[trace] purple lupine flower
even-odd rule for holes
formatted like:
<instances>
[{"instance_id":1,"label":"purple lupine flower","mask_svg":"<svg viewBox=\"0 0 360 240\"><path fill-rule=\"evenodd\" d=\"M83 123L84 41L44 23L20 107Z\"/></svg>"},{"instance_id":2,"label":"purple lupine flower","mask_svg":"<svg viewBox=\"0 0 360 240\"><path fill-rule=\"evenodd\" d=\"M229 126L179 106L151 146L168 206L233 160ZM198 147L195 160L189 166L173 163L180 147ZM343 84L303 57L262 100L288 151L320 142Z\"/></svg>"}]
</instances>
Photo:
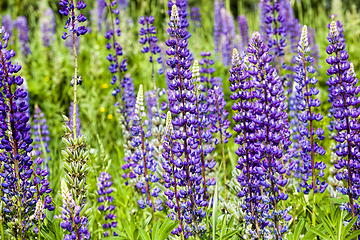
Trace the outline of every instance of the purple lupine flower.
<instances>
[{"instance_id":1,"label":"purple lupine flower","mask_svg":"<svg viewBox=\"0 0 360 240\"><path fill-rule=\"evenodd\" d=\"M40 19L40 27L42 39L43 46L48 47L52 44L54 40L55 28L55 19L53 11L51 8L49 8L44 11L43 15Z\"/></svg>"},{"instance_id":2,"label":"purple lupine flower","mask_svg":"<svg viewBox=\"0 0 360 240\"><path fill-rule=\"evenodd\" d=\"M120 23L119 15L120 11L117 7L117 1L113 1L108 6L110 10L111 20L110 28L105 34L105 38L109 40L106 45L106 49L114 51L107 56L110 63L109 69L113 76L111 80L111 84L114 85L118 82L120 83L116 86L114 86L114 91L113 89L112 94L115 98L119 95L122 101L116 101L115 106L119 107L121 118L120 122L124 128L124 131L131 132L130 122L134 113L133 112L133 108L135 105L135 96L134 87L130 75L125 73L127 70L127 60L125 57L120 63L120 58L123 54L123 49L117 39L121 36ZM131 139L131 135L126 135L129 136Z\"/></svg>"},{"instance_id":3,"label":"purple lupine flower","mask_svg":"<svg viewBox=\"0 0 360 240\"><path fill-rule=\"evenodd\" d=\"M140 192L145 195L144 200L142 197L138 202L140 208L144 208L148 206L155 211L162 211L162 200L159 198L160 188L154 184L160 179L154 174L157 168L157 164L153 158L153 145L152 147L148 140L152 135L151 130L147 130L143 129L150 123L146 118L145 120L146 115L144 105L144 97L143 88L140 84L139 92L137 96L135 109L135 113L133 118L134 122L131 130L133 137L131 144L135 150L134 154L131 156L133 172L137 175L137 182L135 185Z\"/></svg>"},{"instance_id":4,"label":"purple lupine flower","mask_svg":"<svg viewBox=\"0 0 360 240\"><path fill-rule=\"evenodd\" d=\"M6 32L4 27L0 27L0 84L3 89L3 94L0 98L0 118L1 130L0 128L1 140L0 149L2 149L0 154L2 163L5 167L1 175L3 197L2 195L4 220L11 235L15 238L22 239L29 238L29 231L33 225L32 220L37 200L34 195L36 191L37 176L35 175L31 155L33 149L32 144L33 140L30 135L30 127L28 124L29 118L26 113L29 107L25 100L27 96L27 92L19 86L23 85L24 79L17 74L22 67L17 63L12 63L11 60L15 55L15 51L11 50L7 50L7 47L10 35ZM19 210L23 213L19 216L18 214ZM53 210L51 207L47 209ZM21 210L26 208L26 211Z\"/></svg>"},{"instance_id":5,"label":"purple lupine flower","mask_svg":"<svg viewBox=\"0 0 360 240\"><path fill-rule=\"evenodd\" d=\"M169 8L168 13L171 17L172 6L175 5L176 5L178 10L179 24L179 28L186 30L189 25L188 16L188 11L187 13L188 5L188 0L176 0L176 2L174 3L170 0L168 2L168 8ZM187 39L190 38L191 34L187 31L184 31L186 32L186 36L183 38Z\"/></svg>"},{"instance_id":6,"label":"purple lupine flower","mask_svg":"<svg viewBox=\"0 0 360 240\"><path fill-rule=\"evenodd\" d=\"M41 110L38 105L35 105L34 113L33 120L34 118L34 123L33 128L34 132L33 133L35 137L34 139L35 143L34 146L35 152L35 156L40 157L42 158L45 166L46 166L47 170L49 170L48 165L48 161L52 159L50 157L49 155L50 151L49 146L50 136L49 138L50 133L47 126L46 121L45 115Z\"/></svg>"},{"instance_id":7,"label":"purple lupine flower","mask_svg":"<svg viewBox=\"0 0 360 240\"><path fill-rule=\"evenodd\" d=\"M231 13L226 10L225 8L221 8L220 14L221 16L221 27L222 33L220 42L221 48L220 46L222 57L222 61L225 67L227 67L230 63L231 54L231 50L234 48L235 44L232 39L235 39L236 35L235 24L234 19Z\"/></svg>"},{"instance_id":8,"label":"purple lupine flower","mask_svg":"<svg viewBox=\"0 0 360 240\"><path fill-rule=\"evenodd\" d=\"M166 73L171 82L168 88L172 91L169 96L169 108L174 117L172 122L174 126L174 134L172 135L173 145L173 151L176 156L175 165L176 167L175 172L179 180L177 183L179 190L178 192L183 219L179 219L183 223L184 237L186 238L194 234L200 235L206 231L206 226L202 224L202 219L207 215L204 206L208 205L207 199L203 199L204 194L204 190L201 186L202 180L201 171L201 161L199 152L197 150L199 145L198 140L193 138L193 133L196 133L196 119L194 115L196 97L194 93L194 86L191 82L192 75L189 69L191 65L190 60L190 53L187 48L187 38L188 34L185 29L181 28L182 24L178 15L177 5L172 5L169 27L167 31L170 37L166 42L168 49L166 52L170 57L165 63L172 69ZM172 208L173 191L169 190L167 205ZM165 185L167 188L171 187L174 183ZM213 185L210 180L206 185ZM180 234L179 230L174 232L174 234ZM169 174L169 169L163 169ZM166 181L168 175L164 175L164 177ZM213 167L209 164L207 168ZM195 221L198 224L194 225Z\"/></svg>"},{"instance_id":9,"label":"purple lupine flower","mask_svg":"<svg viewBox=\"0 0 360 240\"><path fill-rule=\"evenodd\" d=\"M224 6L224 4L222 0L215 0L214 5L214 39L215 51L216 55L218 53L220 48L221 32L221 10Z\"/></svg>"},{"instance_id":10,"label":"purple lupine flower","mask_svg":"<svg viewBox=\"0 0 360 240\"><path fill-rule=\"evenodd\" d=\"M262 182L264 194L262 196L262 202L270 207L265 215L268 220L268 227L273 237L277 239L282 238L284 234L288 229L287 221L292 218L288 213L290 209L282 209L277 205L281 200L285 201L289 196L280 190L287 184L287 179L284 179L283 174L287 171L284 167L283 160L284 150L287 151L291 145L288 118L285 101L284 90L275 69L271 65L272 58L268 52L269 49L261 38L259 32L254 32L248 47L249 74L257 83L255 92L253 94L257 97L256 106L256 119L251 128L257 130L255 136L257 152L256 159L262 160L261 165L256 169L262 173L257 173L264 176L268 183Z\"/></svg>"},{"instance_id":11,"label":"purple lupine flower","mask_svg":"<svg viewBox=\"0 0 360 240\"><path fill-rule=\"evenodd\" d=\"M248 45L249 41L248 28L248 24L247 19L245 14L238 16L238 25L241 38L242 44L240 45L244 48ZM246 49L242 49L243 52Z\"/></svg>"},{"instance_id":12,"label":"purple lupine flower","mask_svg":"<svg viewBox=\"0 0 360 240\"><path fill-rule=\"evenodd\" d=\"M203 144L204 152L205 156L209 155L214 149L214 147L220 143L220 147L222 150L222 159L224 170L224 181L226 184L226 164L224 148L224 144L226 144L231 136L231 133L227 130L231 122L227 118L229 113L225 109L226 104L222 87L222 78L212 77L216 69L212 66L214 62L211 58L211 52L202 52L203 59L198 63L202 66L199 70L200 74L200 80L203 91L199 96L201 121L200 121L203 128L209 131L203 131L203 137L205 140ZM219 139L212 136L219 133ZM226 200L226 193L225 198Z\"/></svg>"},{"instance_id":13,"label":"purple lupine flower","mask_svg":"<svg viewBox=\"0 0 360 240\"><path fill-rule=\"evenodd\" d=\"M309 26L309 44L311 52L314 58L314 61L318 69L319 68L321 67L320 62L320 56L319 47L317 43L316 42L316 29L314 28L310 28Z\"/></svg>"},{"instance_id":14,"label":"purple lupine flower","mask_svg":"<svg viewBox=\"0 0 360 240\"><path fill-rule=\"evenodd\" d=\"M155 93L157 90L155 78L155 73L154 58L156 54L161 52L161 48L157 45L158 40L156 36L156 29L154 25L153 25L155 18L152 16L149 17L147 16L143 17L142 15L139 20L139 23L144 26L140 30L139 35L143 37L138 41L142 44L145 45L141 51L143 53L151 52L149 59L150 63L152 63L152 76L154 88ZM157 60L158 64L162 64L162 58L158 56ZM161 68L157 71L160 76L163 72L163 69ZM155 94L156 100L157 102L157 97Z\"/></svg>"},{"instance_id":15,"label":"purple lupine flower","mask_svg":"<svg viewBox=\"0 0 360 240\"><path fill-rule=\"evenodd\" d=\"M65 25L64 29L68 29L68 32L64 32L62 36L62 37L65 41L69 35L71 35L74 42L75 35L79 36L82 35L86 34L87 30L85 26L77 26L76 23L80 24L85 22L88 19L82 13L78 13L78 15L76 12L86 8L87 4L85 3L81 0L78 1L76 5L74 4L74 0L60 0L59 5L62 7L59 11L61 15L68 17L67 21Z\"/></svg>"},{"instance_id":16,"label":"purple lupine flower","mask_svg":"<svg viewBox=\"0 0 360 240\"><path fill-rule=\"evenodd\" d=\"M215 72L215 68L213 66L214 64L214 60L210 59L211 53L212 52L201 52L201 57L202 55L203 59L199 61L200 66L201 64L200 71L200 81L204 87L205 87L204 92L207 93L209 89L213 89L216 86L218 86L218 82L221 82L221 78L220 81L217 77L213 77L213 73Z\"/></svg>"},{"instance_id":17,"label":"purple lupine flower","mask_svg":"<svg viewBox=\"0 0 360 240\"><path fill-rule=\"evenodd\" d=\"M153 108L157 108L157 101L156 97L154 93L154 91L150 90L145 92L145 101L147 108L148 116L149 122L150 120L149 126L151 129L151 120L153 117L154 113ZM155 110L156 112L156 109Z\"/></svg>"},{"instance_id":18,"label":"purple lupine flower","mask_svg":"<svg viewBox=\"0 0 360 240\"><path fill-rule=\"evenodd\" d=\"M105 14L107 5L106 0L97 0L96 3L97 22L99 31L103 30L102 29L102 26L105 21Z\"/></svg>"},{"instance_id":19,"label":"purple lupine flower","mask_svg":"<svg viewBox=\"0 0 360 240\"><path fill-rule=\"evenodd\" d=\"M323 193L328 185L326 181L320 182L315 170L319 170L319 176L323 178L326 165L322 162L315 162L315 154L324 155L326 152L319 143L324 139L324 132L321 128L315 129L314 126L315 122L319 122L323 119L323 115L320 113L315 114L315 108L320 107L321 101L315 97L320 92L317 88L310 85L314 85L318 82L314 75L312 78L311 75L315 73L315 69L312 65L314 58L308 55L310 49L309 47L307 25L304 25L298 47L298 54L296 59L298 64L295 70L297 74L294 79L296 83L295 87L297 92L296 98L297 102L296 106L298 111L297 117L299 121L299 129L300 137L299 142L301 147L300 150L300 154L303 162L300 170L302 174L302 183L299 185L302 187L305 194L309 193L311 188L313 191L313 195L319 192ZM308 184L309 177L312 177L311 184ZM317 137L318 141L315 141Z\"/></svg>"},{"instance_id":20,"label":"purple lupine flower","mask_svg":"<svg viewBox=\"0 0 360 240\"><path fill-rule=\"evenodd\" d=\"M111 235L111 228L116 228L117 225L116 216L114 213L115 207L116 206L112 204L114 198L110 195L113 191L112 187L113 181L111 181L111 176L109 173L103 172L99 175L97 184L98 188L97 192L99 196L97 200L100 205L97 209L104 214L104 217L105 221L102 225L105 232L103 234L104 237L107 237ZM112 236L118 236L118 235L114 230Z\"/></svg>"},{"instance_id":21,"label":"purple lupine flower","mask_svg":"<svg viewBox=\"0 0 360 240\"><path fill-rule=\"evenodd\" d=\"M283 22L282 26L286 31L286 35L288 38L290 44L290 48L292 53L297 53L297 47L299 42L299 38L301 34L301 27L299 21L299 20L294 17L294 13L290 0L282 0L280 9L281 13L280 15L284 18L284 22Z\"/></svg>"},{"instance_id":22,"label":"purple lupine flower","mask_svg":"<svg viewBox=\"0 0 360 240\"><path fill-rule=\"evenodd\" d=\"M230 89L232 93L230 97L234 102L232 108L235 112L233 119L235 123L234 131L236 132L235 142L239 147L235 152L239 158L236 167L240 171L240 175L237 176L237 180L242 186L238 194L239 198L244 198L244 203L241 207L245 211L246 215L245 219L248 225L252 225L248 233L260 238L261 234L260 229L267 225L267 220L261 217L262 212L266 211L266 207L261 201L261 179L265 174L261 161L257 156L256 152L258 151L256 147L257 140L254 136L257 129L255 127L257 111L255 100L255 88L259 85L255 78L252 79L249 74L250 69L247 59L241 61L237 50L234 48L232 59L232 66L230 70Z\"/></svg>"},{"instance_id":23,"label":"purple lupine flower","mask_svg":"<svg viewBox=\"0 0 360 240\"><path fill-rule=\"evenodd\" d=\"M27 22L27 19L23 16L18 16L14 21L14 25L16 28L18 32L18 37L20 44L20 49L23 55L26 56L31 53L31 51L29 45L29 30Z\"/></svg>"},{"instance_id":24,"label":"purple lupine flower","mask_svg":"<svg viewBox=\"0 0 360 240\"><path fill-rule=\"evenodd\" d=\"M127 1L129 0L116 0L118 1L118 5L120 9L121 10L125 10L127 7L129 2Z\"/></svg>"},{"instance_id":25,"label":"purple lupine flower","mask_svg":"<svg viewBox=\"0 0 360 240\"><path fill-rule=\"evenodd\" d=\"M360 194L358 190L360 184L358 176L360 172L359 169L359 156L358 144L360 124L357 120L360 114L358 106L359 102L358 95L360 91L360 87L356 86L358 80L355 74L353 65L348 62L349 55L345 48L345 40L341 32L342 25L340 21L330 23L330 31L328 37L329 44L326 51L329 55L326 61L330 66L326 73L330 76L327 82L329 89L329 97L333 110L333 116L335 120L334 126L336 130L336 134L335 139L338 143L338 148L336 154L339 158L338 163L333 166L339 170L336 176L336 179L347 183L347 186L336 188L343 194L349 196L349 203L344 204L344 208L351 213L353 218L359 215L359 204L353 200L358 199Z\"/></svg>"},{"instance_id":26,"label":"purple lupine flower","mask_svg":"<svg viewBox=\"0 0 360 240\"><path fill-rule=\"evenodd\" d=\"M192 22L193 26L193 31L196 32L196 29L201 27L201 16L200 11L198 7L192 7L190 10L190 18Z\"/></svg>"},{"instance_id":27,"label":"purple lupine flower","mask_svg":"<svg viewBox=\"0 0 360 240\"><path fill-rule=\"evenodd\" d=\"M261 27L262 32L261 33L266 43L269 48L273 58L274 66L276 66L278 73L280 69L280 64L282 63L282 59L281 59L284 54L284 50L286 45L286 27L284 23L286 18L282 15L283 13L282 8L284 7L278 1L274 0L261 0L259 4L260 4L260 12L261 10L260 16L262 16L261 23Z\"/></svg>"},{"instance_id":28,"label":"purple lupine flower","mask_svg":"<svg viewBox=\"0 0 360 240\"><path fill-rule=\"evenodd\" d=\"M76 110L76 135L79 136L81 135L81 124L79 114L79 105L77 105ZM68 124L69 128L72 129L73 125L73 117L72 119L74 109L73 104L73 102L71 102L69 108L69 112L70 120Z\"/></svg>"},{"instance_id":29,"label":"purple lupine flower","mask_svg":"<svg viewBox=\"0 0 360 240\"><path fill-rule=\"evenodd\" d=\"M62 215L61 213L62 222L60 224L61 228L62 228L68 232L64 235L64 239L72 239L81 240L90 239L91 236L89 231L87 229L88 224L88 220L86 216L81 216L81 207L75 203L75 201L70 190L68 189L67 184L63 179L61 185L61 197L64 204L60 207Z\"/></svg>"},{"instance_id":30,"label":"purple lupine flower","mask_svg":"<svg viewBox=\"0 0 360 240\"><path fill-rule=\"evenodd\" d=\"M4 26L7 32L10 36L10 40L11 39L13 31L13 24L11 14L5 14L7 15L3 15L2 20L2 26Z\"/></svg>"}]
</instances>

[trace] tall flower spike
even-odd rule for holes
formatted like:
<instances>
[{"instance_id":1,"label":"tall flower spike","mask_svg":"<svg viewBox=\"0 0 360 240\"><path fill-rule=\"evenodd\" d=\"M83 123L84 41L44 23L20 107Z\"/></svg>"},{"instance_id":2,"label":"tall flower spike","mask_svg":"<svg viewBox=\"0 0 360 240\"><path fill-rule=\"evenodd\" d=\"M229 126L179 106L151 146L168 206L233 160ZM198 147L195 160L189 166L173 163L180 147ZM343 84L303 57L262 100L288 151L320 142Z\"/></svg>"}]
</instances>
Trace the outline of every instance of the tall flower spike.
<instances>
[{"instance_id":1,"label":"tall flower spike","mask_svg":"<svg viewBox=\"0 0 360 240\"><path fill-rule=\"evenodd\" d=\"M221 44L222 61L225 67L226 67L230 64L231 50L232 49L233 49L235 45L234 41L236 33L234 19L231 13L229 12L224 8L222 8L220 12L221 14L221 27L222 31L221 40L220 46Z\"/></svg>"},{"instance_id":2,"label":"tall flower spike","mask_svg":"<svg viewBox=\"0 0 360 240\"><path fill-rule=\"evenodd\" d=\"M55 30L55 19L53 11L51 8L49 8L45 10L41 18L40 19L40 27L42 40L43 46L48 47L52 44L54 40Z\"/></svg>"},{"instance_id":3,"label":"tall flower spike","mask_svg":"<svg viewBox=\"0 0 360 240\"><path fill-rule=\"evenodd\" d=\"M224 4L222 0L215 0L214 3L214 37L215 51L216 55L219 51L219 49L221 34L221 8L224 7Z\"/></svg>"},{"instance_id":4,"label":"tall flower spike","mask_svg":"<svg viewBox=\"0 0 360 240\"><path fill-rule=\"evenodd\" d=\"M174 117L172 122L174 126L174 133L172 138L173 144L174 160L176 168L174 170L180 178L177 180L181 216L184 218L183 225L184 234L185 238L191 236L204 234L206 228L202 221L206 215L204 207L209 203L203 198L204 194L201 184L203 179L201 175L201 158L198 150L199 142L195 137L198 136L196 128L197 121L195 116L196 110L195 102L196 96L194 93L194 86L191 82L192 75L190 70L191 62L191 55L187 47L187 38L188 34L177 19L177 6L173 4L172 9L173 16L169 24L167 31L170 36L166 43L168 47L166 53L170 56L166 63L170 68L166 75L171 81L169 85L169 105L170 111ZM173 209L172 201L166 201L167 205ZM171 199L173 191L167 196ZM174 234L181 234L178 230ZM169 172L169 168L165 171ZM166 180L172 178L164 178ZM173 214L174 217L178 214Z\"/></svg>"},{"instance_id":5,"label":"tall flower spike","mask_svg":"<svg viewBox=\"0 0 360 240\"><path fill-rule=\"evenodd\" d=\"M29 45L29 30L27 22L27 19L23 16L19 16L18 18L14 20L14 24L18 32L18 37L20 44L20 49L23 55L26 56L31 53L31 51Z\"/></svg>"},{"instance_id":6,"label":"tall flower spike","mask_svg":"<svg viewBox=\"0 0 360 240\"><path fill-rule=\"evenodd\" d=\"M238 17L238 25L241 38L242 44L242 45L245 49L247 45L248 45L249 39L248 27L248 23L246 15L241 15L239 16ZM245 50L244 48L243 50Z\"/></svg>"},{"instance_id":7,"label":"tall flower spike","mask_svg":"<svg viewBox=\"0 0 360 240\"><path fill-rule=\"evenodd\" d=\"M257 81L258 87L257 91L253 94L258 98L256 102L257 106L256 120L252 128L257 130L255 137L260 147L256 150L258 151L256 158L261 160L261 172L265 174L264 177L267 180L260 182L263 188L262 201L269 206L266 216L269 222L268 230L264 231L270 231L274 239L281 239L288 229L287 221L292 218L288 213L289 209L281 209L279 202L287 199L289 196L280 190L287 184L287 179L284 179L283 174L287 171L284 167L283 156L291 145L289 128L290 126L287 120L288 116L286 112L286 108L284 90L275 69L270 65L272 59L268 52L269 48L265 44L258 32L254 32L248 47L249 75ZM270 153L267 149L272 149Z\"/></svg>"},{"instance_id":8,"label":"tall flower spike","mask_svg":"<svg viewBox=\"0 0 360 240\"><path fill-rule=\"evenodd\" d=\"M349 203L344 204L344 209L351 213L353 218L360 214L359 204L353 200L358 199L360 195L358 190L360 186L360 179L357 177L360 173L359 155L358 144L360 124L357 120L360 114L358 95L360 91L360 87L356 86L358 82L353 68L348 61L349 55L345 48L345 40L342 34L342 23L333 21L330 25L330 31L328 37L329 44L326 51L329 55L326 61L330 66L326 73L330 76L327 82L329 89L329 101L332 103L334 122L336 133L335 139L338 143L336 154L339 158L338 163L333 166L339 171L336 176L336 180L343 181L345 186L336 188L343 194L349 196ZM358 221L355 225L359 225Z\"/></svg>"},{"instance_id":9,"label":"tall flower spike","mask_svg":"<svg viewBox=\"0 0 360 240\"><path fill-rule=\"evenodd\" d=\"M117 225L116 216L114 213L115 207L112 203L114 199L111 195L113 191L112 187L113 181L111 181L111 176L109 173L103 172L99 175L98 179L98 183L97 181L98 188L97 192L99 196L97 199L98 203L102 204L98 207L99 211L104 214L104 219L105 221L102 226L103 226L104 232L102 236L107 237L111 235L111 228L116 228ZM112 236L118 236L118 235L114 230Z\"/></svg>"},{"instance_id":10,"label":"tall flower spike","mask_svg":"<svg viewBox=\"0 0 360 240\"><path fill-rule=\"evenodd\" d=\"M261 0L259 4L260 4L260 8L261 12L260 15L263 16L260 27L263 38L268 47L271 54L273 58L274 65L279 73L280 67L282 63L282 57L285 53L284 50L286 46L286 32L287 30L285 24L285 18L282 11L283 7L282 2L275 0Z\"/></svg>"},{"instance_id":11,"label":"tall flower spike","mask_svg":"<svg viewBox=\"0 0 360 240\"><path fill-rule=\"evenodd\" d=\"M190 18L192 22L193 26L193 31L196 32L196 29L201 27L201 17L199 8L195 7L192 7L190 10Z\"/></svg>"},{"instance_id":12,"label":"tall flower spike","mask_svg":"<svg viewBox=\"0 0 360 240\"><path fill-rule=\"evenodd\" d=\"M153 94L155 98L156 102L156 107L157 109L159 105L158 100L158 90L156 84L155 71L154 58L156 54L161 52L161 50L157 43L158 40L156 36L156 30L154 25L153 27L153 24L155 19L153 16L149 16L151 17L145 16L145 17L141 16L138 22L147 28L141 27L140 32L140 36L142 36L139 42L144 45L146 44L149 46L144 46L142 50L143 54L144 53L150 52L151 54L149 60L152 65L152 75L154 91ZM162 58L160 57L156 59L159 64L163 63L162 62ZM162 74L163 72L162 68L161 68L157 70L158 74ZM150 117L149 120L153 120Z\"/></svg>"},{"instance_id":13,"label":"tall flower spike","mask_svg":"<svg viewBox=\"0 0 360 240\"><path fill-rule=\"evenodd\" d=\"M50 136L49 138L50 133L47 126L45 116L43 112L41 110L38 105L35 105L35 109L34 110L35 112L33 117L34 121L33 129L34 131L33 133L35 137L35 142L34 146L35 150L35 156L40 157L43 159L44 167L49 170L48 163L49 160L51 159L49 155L50 151L49 146Z\"/></svg>"},{"instance_id":14,"label":"tall flower spike","mask_svg":"<svg viewBox=\"0 0 360 240\"><path fill-rule=\"evenodd\" d=\"M323 118L321 113L316 114L315 111L316 107L320 107L321 101L315 97L320 91L315 87L311 86L317 83L315 76L309 77L316 72L312 65L314 58L307 54L310 52L308 37L308 30L306 25L303 27L298 47L297 64L295 69L296 75L294 79L296 83L295 87L297 92L296 96L297 100L297 108L298 112L297 116L300 125L299 128L300 137L299 142L301 147L300 154L303 162L299 172L303 173L301 187L304 188L304 193L308 194L312 188L314 196L318 192L324 192L328 184L324 180L321 184L317 176L315 170L319 170L319 176L323 178L326 165L322 162L315 162L315 154L324 155L326 152L319 143L324 139L324 132L321 128L315 129L314 125L316 122L320 122ZM311 184L307 184L309 177L312 177Z\"/></svg>"},{"instance_id":15,"label":"tall flower spike","mask_svg":"<svg viewBox=\"0 0 360 240\"><path fill-rule=\"evenodd\" d=\"M242 208L246 215L245 219L248 226L253 226L249 229L249 233L260 238L261 235L260 228L267 223L260 217L265 208L261 203L261 192L260 179L264 174L260 159L255 158L256 156L256 146L255 148L256 139L251 137L256 132L255 125L249 123L255 123L256 119L256 113L255 96L253 93L258 84L254 79L250 79L248 63L240 61L238 51L234 48L232 56L232 66L230 70L230 89L232 93L230 97L234 102L232 108L235 112L233 119L235 123L234 131L236 132L235 143L239 145L238 149L235 152L239 158L238 159L236 168L240 170L237 180L241 185L242 188L238 191L238 196L245 199L244 204Z\"/></svg>"},{"instance_id":16,"label":"tall flower spike","mask_svg":"<svg viewBox=\"0 0 360 240\"><path fill-rule=\"evenodd\" d=\"M0 123L1 127L0 132L1 140L0 147L1 151L0 156L2 165L5 166L1 175L2 189L3 223L5 223L9 232L14 238L19 239L30 238L31 234L29 231L35 222L33 218L37 201L36 194L36 188L39 180L34 172L34 164L31 153L33 149L32 144L33 141L30 135L29 117L27 113L29 107L26 100L28 94L21 86L25 80L17 74L21 70L21 66L17 63L12 63L11 59L15 56L15 51L11 50L7 50L9 35L2 26L0 29L0 86L3 90L0 99ZM42 190L50 193L51 189L44 187ZM51 211L55 209L52 206L46 207ZM38 191L38 197L43 194ZM44 175L47 174L45 169Z\"/></svg>"},{"instance_id":17,"label":"tall flower spike","mask_svg":"<svg viewBox=\"0 0 360 240\"><path fill-rule=\"evenodd\" d=\"M149 122L146 118L145 120L146 114L144 104L144 96L143 87L141 83L138 93L135 108L134 122L132 128L133 138L131 143L135 151L131 158L133 171L136 175L136 181L135 187L141 192L141 198L137 202L143 210L146 206L150 206L153 216L153 221L155 221L154 212L157 210L162 212L162 200L159 198L160 188L154 184L160 179L155 175L157 164L153 158L153 146L150 145L148 138L150 138L152 134L150 130L146 131L145 129ZM143 193L146 197L142 198Z\"/></svg>"},{"instance_id":18,"label":"tall flower spike","mask_svg":"<svg viewBox=\"0 0 360 240\"><path fill-rule=\"evenodd\" d=\"M86 8L86 4L81 0L79 0L75 6L73 0L60 0L61 9L59 11L61 15L68 16L64 29L68 29L72 40L74 60L74 75L70 83L73 87L74 96L72 108L72 114L70 121L68 117L63 116L64 120L63 129L66 135L61 139L66 146L66 149L61 151L64 158L62 166L65 176L62 181L62 188L72 193L70 195L72 199L68 201L65 199L61 217L63 221L60 226L64 229L65 239L70 238L78 240L85 239L90 239L91 235L87 229L88 225L88 219L91 213L91 208L87 200L88 191L87 176L90 170L87 164L89 160L89 152L87 149L86 136L82 135L79 137L77 125L78 117L77 86L82 84L82 78L78 74L78 61L76 49L76 36L80 36L86 34L87 30L85 26L78 26L88 20L83 14L77 12ZM65 40L70 35L66 32L61 36ZM69 123L72 128L70 130Z\"/></svg>"}]
</instances>

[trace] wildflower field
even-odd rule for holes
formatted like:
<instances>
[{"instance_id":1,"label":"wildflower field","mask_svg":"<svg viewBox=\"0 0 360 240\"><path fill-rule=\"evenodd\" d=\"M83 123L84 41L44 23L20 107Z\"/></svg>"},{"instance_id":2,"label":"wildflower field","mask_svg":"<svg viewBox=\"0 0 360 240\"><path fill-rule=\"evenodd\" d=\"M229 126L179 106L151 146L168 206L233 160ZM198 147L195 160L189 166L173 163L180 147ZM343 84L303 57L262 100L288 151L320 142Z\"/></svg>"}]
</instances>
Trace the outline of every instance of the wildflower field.
<instances>
[{"instance_id":1,"label":"wildflower field","mask_svg":"<svg viewBox=\"0 0 360 240\"><path fill-rule=\"evenodd\" d=\"M357 76L360 72L360 0L78 0L4 0L0 5L0 239L26 240L30 239L57 240L109 239L138 240L215 240L260 239L288 240L309 239L343 240L360 239L360 87Z\"/></svg>"}]
</instances>

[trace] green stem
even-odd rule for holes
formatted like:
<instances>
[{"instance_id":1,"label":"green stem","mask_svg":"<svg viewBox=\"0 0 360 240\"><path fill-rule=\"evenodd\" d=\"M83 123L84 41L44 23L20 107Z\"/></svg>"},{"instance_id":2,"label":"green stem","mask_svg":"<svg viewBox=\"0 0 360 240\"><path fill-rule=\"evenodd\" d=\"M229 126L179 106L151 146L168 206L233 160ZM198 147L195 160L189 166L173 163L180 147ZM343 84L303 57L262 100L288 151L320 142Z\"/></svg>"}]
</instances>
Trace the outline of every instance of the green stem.
<instances>
[{"instance_id":1,"label":"green stem","mask_svg":"<svg viewBox=\"0 0 360 240\"><path fill-rule=\"evenodd\" d=\"M5 238L4 235L3 222L1 219L0 223L1 237L2 240L6 239Z\"/></svg>"},{"instance_id":2,"label":"green stem","mask_svg":"<svg viewBox=\"0 0 360 240\"><path fill-rule=\"evenodd\" d=\"M313 204L312 219L312 223L315 228L316 225L316 220L315 207L316 199L316 195L314 192L313 197Z\"/></svg>"}]
</instances>

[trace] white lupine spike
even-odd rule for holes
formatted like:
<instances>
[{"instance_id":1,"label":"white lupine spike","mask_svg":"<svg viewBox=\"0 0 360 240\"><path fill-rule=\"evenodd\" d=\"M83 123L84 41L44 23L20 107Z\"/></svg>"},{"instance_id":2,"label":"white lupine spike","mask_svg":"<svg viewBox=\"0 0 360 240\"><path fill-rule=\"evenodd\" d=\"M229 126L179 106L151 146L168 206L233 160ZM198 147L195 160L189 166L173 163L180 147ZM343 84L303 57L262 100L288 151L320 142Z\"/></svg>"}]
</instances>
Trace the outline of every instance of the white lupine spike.
<instances>
[{"instance_id":1,"label":"white lupine spike","mask_svg":"<svg viewBox=\"0 0 360 240\"><path fill-rule=\"evenodd\" d=\"M198 60L195 60L192 68L192 75L195 79L196 78L200 77L200 70Z\"/></svg>"},{"instance_id":2,"label":"white lupine spike","mask_svg":"<svg viewBox=\"0 0 360 240\"><path fill-rule=\"evenodd\" d=\"M144 110L144 95L143 86L144 85L140 84L138 94L136 100L135 108L135 112L136 114L140 114L142 118L143 117L147 115L146 114Z\"/></svg>"},{"instance_id":3,"label":"white lupine spike","mask_svg":"<svg viewBox=\"0 0 360 240\"><path fill-rule=\"evenodd\" d=\"M336 22L334 21L332 21L330 27L330 33L334 36L336 37L339 36L339 33Z\"/></svg>"},{"instance_id":4,"label":"white lupine spike","mask_svg":"<svg viewBox=\"0 0 360 240\"><path fill-rule=\"evenodd\" d=\"M171 135L173 131L172 119L171 112L169 111L167 112L166 123L166 128L165 132L166 134L170 134Z\"/></svg>"},{"instance_id":5,"label":"white lupine spike","mask_svg":"<svg viewBox=\"0 0 360 240\"><path fill-rule=\"evenodd\" d=\"M173 4L171 12L171 15L170 20L173 21L179 21L179 17L178 10L176 4Z\"/></svg>"},{"instance_id":6,"label":"white lupine spike","mask_svg":"<svg viewBox=\"0 0 360 240\"><path fill-rule=\"evenodd\" d=\"M356 74L354 70L354 64L352 63L350 63L350 67L348 71L348 75L349 75L355 78L356 76Z\"/></svg>"},{"instance_id":7,"label":"white lupine spike","mask_svg":"<svg viewBox=\"0 0 360 240\"><path fill-rule=\"evenodd\" d=\"M252 38L255 40L260 40L261 36L260 32L256 31L254 31L252 35Z\"/></svg>"},{"instance_id":8,"label":"white lupine spike","mask_svg":"<svg viewBox=\"0 0 360 240\"><path fill-rule=\"evenodd\" d=\"M306 25L304 25L302 29L301 37L299 45L303 47L307 47L309 45L308 40L308 30Z\"/></svg>"},{"instance_id":9,"label":"white lupine spike","mask_svg":"<svg viewBox=\"0 0 360 240\"><path fill-rule=\"evenodd\" d=\"M34 214L36 219L38 220L40 220L38 219L43 220L44 212L44 207L41 199L39 199L36 204L35 210Z\"/></svg>"},{"instance_id":10,"label":"white lupine spike","mask_svg":"<svg viewBox=\"0 0 360 240\"><path fill-rule=\"evenodd\" d=\"M238 50L235 48L233 49L232 58L232 66L238 66L240 61Z\"/></svg>"}]
</instances>

